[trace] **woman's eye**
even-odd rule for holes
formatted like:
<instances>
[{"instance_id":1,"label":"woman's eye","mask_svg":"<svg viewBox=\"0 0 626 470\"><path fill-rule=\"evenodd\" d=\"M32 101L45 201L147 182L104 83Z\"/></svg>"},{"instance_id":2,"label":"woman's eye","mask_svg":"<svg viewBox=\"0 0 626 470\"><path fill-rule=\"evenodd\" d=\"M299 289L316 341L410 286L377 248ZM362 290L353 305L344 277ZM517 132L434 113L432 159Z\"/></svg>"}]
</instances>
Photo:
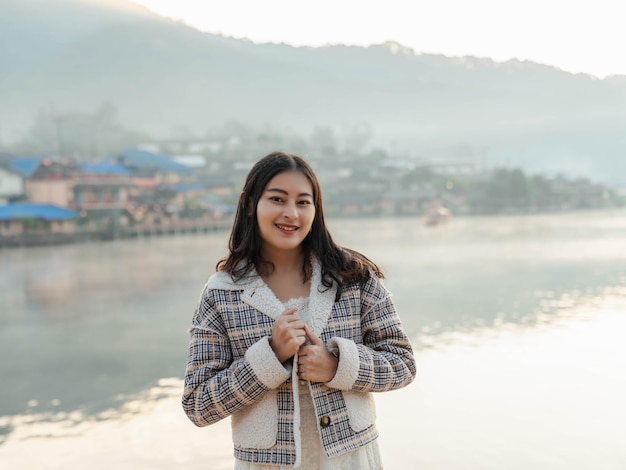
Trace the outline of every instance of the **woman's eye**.
<instances>
[{"instance_id":1,"label":"woman's eye","mask_svg":"<svg viewBox=\"0 0 626 470\"><path fill-rule=\"evenodd\" d=\"M271 198L269 199L275 202L282 202L282 199L280 197L276 196L271 196L273 197L269 197Z\"/></svg>"},{"instance_id":2,"label":"woman's eye","mask_svg":"<svg viewBox=\"0 0 626 470\"><path fill-rule=\"evenodd\" d=\"M302 200L304 201L300 201L299 204L303 205L307 205L311 204L311 202L307 200Z\"/></svg>"}]
</instances>

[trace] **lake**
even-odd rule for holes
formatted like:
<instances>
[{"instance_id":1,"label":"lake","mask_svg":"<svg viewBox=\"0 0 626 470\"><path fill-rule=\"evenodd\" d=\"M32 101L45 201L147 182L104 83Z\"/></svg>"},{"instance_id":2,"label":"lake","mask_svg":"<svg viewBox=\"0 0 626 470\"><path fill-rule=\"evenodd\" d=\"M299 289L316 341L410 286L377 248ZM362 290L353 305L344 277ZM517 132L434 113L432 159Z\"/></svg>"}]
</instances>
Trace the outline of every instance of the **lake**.
<instances>
[{"instance_id":1,"label":"lake","mask_svg":"<svg viewBox=\"0 0 626 470\"><path fill-rule=\"evenodd\" d=\"M382 267L405 328L416 349L418 374L414 383L402 390L377 395L380 443L387 469L469 470L516 469L551 470L626 469L626 340L626 210L519 216L456 218L446 225L426 228L417 218L329 220L335 241L364 252ZM226 250L227 232L210 233L0 251L0 468L77 469L86 465L91 469L227 469L232 467L229 420L204 429L195 428L182 413L180 398L191 316L204 282Z\"/></svg>"}]
</instances>

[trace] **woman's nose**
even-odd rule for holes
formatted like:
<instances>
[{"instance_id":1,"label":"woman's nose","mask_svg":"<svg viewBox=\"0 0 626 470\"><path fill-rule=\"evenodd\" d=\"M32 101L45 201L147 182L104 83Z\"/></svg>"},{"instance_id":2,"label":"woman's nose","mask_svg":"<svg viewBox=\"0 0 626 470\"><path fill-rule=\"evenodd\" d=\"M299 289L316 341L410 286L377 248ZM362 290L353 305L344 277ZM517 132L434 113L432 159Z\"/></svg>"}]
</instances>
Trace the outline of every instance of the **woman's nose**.
<instances>
[{"instance_id":1,"label":"woman's nose","mask_svg":"<svg viewBox=\"0 0 626 470\"><path fill-rule=\"evenodd\" d=\"M283 212L284 217L289 219L296 218L298 214L296 209L295 204L287 203L289 204L285 204L284 209L284 214Z\"/></svg>"}]
</instances>

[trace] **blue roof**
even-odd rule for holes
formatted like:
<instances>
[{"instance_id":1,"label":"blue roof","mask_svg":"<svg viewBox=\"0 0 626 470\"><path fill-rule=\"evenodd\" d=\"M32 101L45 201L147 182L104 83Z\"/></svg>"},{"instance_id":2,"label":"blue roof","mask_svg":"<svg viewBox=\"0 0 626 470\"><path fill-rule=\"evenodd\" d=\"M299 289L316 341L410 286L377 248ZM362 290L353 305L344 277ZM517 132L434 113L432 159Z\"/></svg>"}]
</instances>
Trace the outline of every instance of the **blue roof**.
<instances>
[{"instance_id":1,"label":"blue roof","mask_svg":"<svg viewBox=\"0 0 626 470\"><path fill-rule=\"evenodd\" d=\"M192 173L193 169L189 166L178 163L166 156L160 154L137 149L129 149L121 152L112 154L105 158L104 162L110 163L116 159L126 160L128 166L150 168L155 168L163 172L186 173Z\"/></svg>"},{"instance_id":2,"label":"blue roof","mask_svg":"<svg viewBox=\"0 0 626 470\"><path fill-rule=\"evenodd\" d=\"M98 163L80 163L76 165L83 173L103 175L129 175L134 174L132 170L120 163L115 163L102 162Z\"/></svg>"},{"instance_id":3,"label":"blue roof","mask_svg":"<svg viewBox=\"0 0 626 470\"><path fill-rule=\"evenodd\" d=\"M161 188L177 192L198 191L205 190L207 185L200 183L187 183L185 184L170 184L162 185Z\"/></svg>"},{"instance_id":4,"label":"blue roof","mask_svg":"<svg viewBox=\"0 0 626 470\"><path fill-rule=\"evenodd\" d=\"M0 205L0 220L29 219L61 220L71 219L80 215L75 211L51 204L17 203L13 204Z\"/></svg>"},{"instance_id":5,"label":"blue roof","mask_svg":"<svg viewBox=\"0 0 626 470\"><path fill-rule=\"evenodd\" d=\"M27 158L17 158L10 160L9 167L17 171L25 177L28 178L34 173L41 163L42 159L37 157L31 157Z\"/></svg>"}]
</instances>

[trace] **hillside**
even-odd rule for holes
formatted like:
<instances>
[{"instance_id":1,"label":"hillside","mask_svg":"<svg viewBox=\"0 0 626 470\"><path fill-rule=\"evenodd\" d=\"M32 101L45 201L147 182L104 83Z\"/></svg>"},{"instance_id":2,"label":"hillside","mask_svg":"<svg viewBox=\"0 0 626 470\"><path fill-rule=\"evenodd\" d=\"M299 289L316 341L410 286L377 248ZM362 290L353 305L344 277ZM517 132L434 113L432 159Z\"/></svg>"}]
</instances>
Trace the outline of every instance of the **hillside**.
<instances>
[{"instance_id":1,"label":"hillside","mask_svg":"<svg viewBox=\"0 0 626 470\"><path fill-rule=\"evenodd\" d=\"M626 76L600 80L588 75L574 75L545 65L516 61L501 63L472 57L456 58L419 53L394 43L363 47L338 46L311 48L274 44L259 44L200 32L183 24L163 19L132 3L121 0L107 3L94 0L0 0L0 140L9 142L25 130L41 108L60 114L72 111L92 111L106 100L117 105L124 124L155 136L170 135L175 128L187 128L200 135L233 119L257 127L286 128L307 134L320 125L343 129L365 122L373 129L373 143L418 154L457 155L461 146L494 162L519 164L539 171L556 166L574 172L581 168L595 178L610 179L626 172L622 157L626 154Z\"/></svg>"}]
</instances>

